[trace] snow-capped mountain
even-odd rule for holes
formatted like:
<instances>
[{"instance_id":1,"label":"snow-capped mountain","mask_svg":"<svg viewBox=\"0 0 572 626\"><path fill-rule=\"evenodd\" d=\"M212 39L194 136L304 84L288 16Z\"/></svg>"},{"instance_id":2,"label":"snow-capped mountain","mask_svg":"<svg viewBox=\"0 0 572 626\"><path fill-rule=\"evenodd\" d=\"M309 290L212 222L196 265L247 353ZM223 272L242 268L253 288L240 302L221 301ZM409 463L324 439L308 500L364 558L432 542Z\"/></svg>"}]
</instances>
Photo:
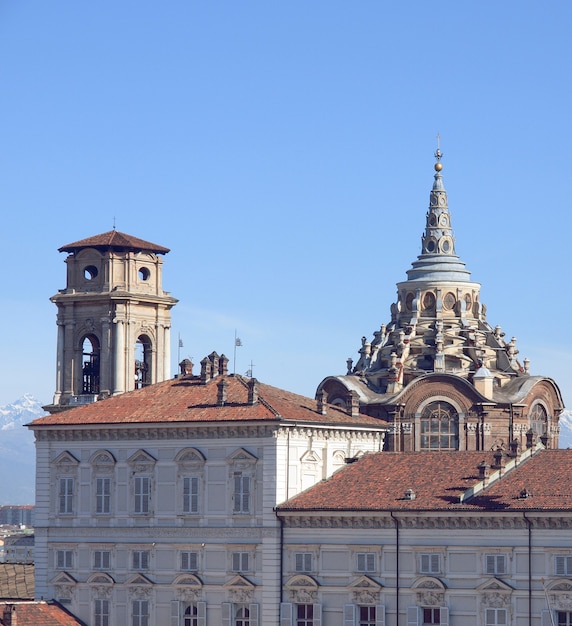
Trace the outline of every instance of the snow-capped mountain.
<instances>
[{"instance_id":1,"label":"snow-capped mountain","mask_svg":"<svg viewBox=\"0 0 572 626\"><path fill-rule=\"evenodd\" d=\"M23 425L45 414L40 403L30 395L26 394L21 398L10 404L0 408L0 474L3 478L0 484L0 504L33 504L35 499L35 450L33 433Z\"/></svg>"},{"instance_id":2,"label":"snow-capped mountain","mask_svg":"<svg viewBox=\"0 0 572 626\"><path fill-rule=\"evenodd\" d=\"M561 415L559 422L560 426L559 445L560 448L572 448L572 410L564 410Z\"/></svg>"}]
</instances>

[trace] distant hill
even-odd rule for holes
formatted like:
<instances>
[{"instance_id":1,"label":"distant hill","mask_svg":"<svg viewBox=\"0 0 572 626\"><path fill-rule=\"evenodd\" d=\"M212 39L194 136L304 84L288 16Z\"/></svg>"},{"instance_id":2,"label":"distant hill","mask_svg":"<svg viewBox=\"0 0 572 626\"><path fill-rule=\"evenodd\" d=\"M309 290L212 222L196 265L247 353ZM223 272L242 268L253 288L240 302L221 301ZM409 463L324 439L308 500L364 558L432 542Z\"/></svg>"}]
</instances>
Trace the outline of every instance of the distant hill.
<instances>
[{"instance_id":1,"label":"distant hill","mask_svg":"<svg viewBox=\"0 0 572 626\"><path fill-rule=\"evenodd\" d=\"M560 417L560 425L559 448L572 448L572 410L564 410Z\"/></svg>"},{"instance_id":2,"label":"distant hill","mask_svg":"<svg viewBox=\"0 0 572 626\"><path fill-rule=\"evenodd\" d=\"M26 394L21 398L10 404L0 408L0 476L4 477L0 484L0 504L35 504L35 450L33 433L23 425L45 414L40 403L30 395Z\"/></svg>"}]
</instances>

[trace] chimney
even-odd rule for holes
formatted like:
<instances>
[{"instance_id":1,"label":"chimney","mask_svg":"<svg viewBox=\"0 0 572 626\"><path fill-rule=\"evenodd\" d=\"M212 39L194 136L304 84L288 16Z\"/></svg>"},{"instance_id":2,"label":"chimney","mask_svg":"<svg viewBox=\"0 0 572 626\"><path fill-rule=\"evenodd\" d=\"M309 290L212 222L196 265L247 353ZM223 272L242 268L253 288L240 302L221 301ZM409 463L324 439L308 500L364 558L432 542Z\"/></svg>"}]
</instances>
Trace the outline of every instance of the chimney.
<instances>
[{"instance_id":1,"label":"chimney","mask_svg":"<svg viewBox=\"0 0 572 626\"><path fill-rule=\"evenodd\" d=\"M211 374L213 378L217 376L219 373L219 355L215 352L217 351L213 351L208 357L211 362Z\"/></svg>"},{"instance_id":2,"label":"chimney","mask_svg":"<svg viewBox=\"0 0 572 626\"><path fill-rule=\"evenodd\" d=\"M227 400L227 390L228 384L227 380L223 378L217 384L217 404L220 406L224 406Z\"/></svg>"},{"instance_id":3,"label":"chimney","mask_svg":"<svg viewBox=\"0 0 572 626\"><path fill-rule=\"evenodd\" d=\"M517 439L514 439L510 442L509 447L509 455L511 458L515 458L519 457L519 443Z\"/></svg>"},{"instance_id":4,"label":"chimney","mask_svg":"<svg viewBox=\"0 0 572 626\"><path fill-rule=\"evenodd\" d=\"M346 396L347 408L347 414L353 417L358 417L359 413L359 398L358 393L354 390L350 390Z\"/></svg>"},{"instance_id":5,"label":"chimney","mask_svg":"<svg viewBox=\"0 0 572 626\"><path fill-rule=\"evenodd\" d=\"M327 394L323 389L318 392L317 397L317 412L322 415L327 415L327 407L326 400Z\"/></svg>"},{"instance_id":6,"label":"chimney","mask_svg":"<svg viewBox=\"0 0 572 626\"><path fill-rule=\"evenodd\" d=\"M493 453L494 463L492 467L494 469L501 469L504 467L503 456L503 452L501 448L497 448Z\"/></svg>"},{"instance_id":7,"label":"chimney","mask_svg":"<svg viewBox=\"0 0 572 626\"><path fill-rule=\"evenodd\" d=\"M4 626L17 626L16 607L11 604L6 604L4 608L2 618Z\"/></svg>"},{"instance_id":8,"label":"chimney","mask_svg":"<svg viewBox=\"0 0 572 626\"><path fill-rule=\"evenodd\" d=\"M257 382L256 378L251 378L248 382L248 405L254 405L258 403L258 395Z\"/></svg>"},{"instance_id":9,"label":"chimney","mask_svg":"<svg viewBox=\"0 0 572 626\"><path fill-rule=\"evenodd\" d=\"M490 465L485 462L487 461L483 461L479 464L478 468L479 472L479 480L484 482L485 484L489 482L488 481L490 474Z\"/></svg>"},{"instance_id":10,"label":"chimney","mask_svg":"<svg viewBox=\"0 0 572 626\"><path fill-rule=\"evenodd\" d=\"M206 357L201 360L201 372L200 377L201 383L205 384L211 380L212 372L212 364L210 360Z\"/></svg>"},{"instance_id":11,"label":"chimney","mask_svg":"<svg viewBox=\"0 0 572 626\"><path fill-rule=\"evenodd\" d=\"M179 363L180 372L180 376L182 377L187 376L191 376L192 375L193 363L189 359L185 359Z\"/></svg>"},{"instance_id":12,"label":"chimney","mask_svg":"<svg viewBox=\"0 0 572 626\"><path fill-rule=\"evenodd\" d=\"M222 354L219 359L219 364L218 369L219 375L224 376L228 375L228 365L229 359L223 354Z\"/></svg>"}]
</instances>

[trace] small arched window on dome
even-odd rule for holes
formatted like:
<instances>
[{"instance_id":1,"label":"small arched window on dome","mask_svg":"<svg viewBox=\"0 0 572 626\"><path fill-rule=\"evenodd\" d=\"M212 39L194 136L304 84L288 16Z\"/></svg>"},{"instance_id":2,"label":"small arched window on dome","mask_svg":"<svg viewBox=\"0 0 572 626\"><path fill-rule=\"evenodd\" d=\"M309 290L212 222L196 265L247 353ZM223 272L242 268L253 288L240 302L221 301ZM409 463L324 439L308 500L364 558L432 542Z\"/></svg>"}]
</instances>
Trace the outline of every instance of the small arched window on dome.
<instances>
[{"instance_id":1,"label":"small arched window on dome","mask_svg":"<svg viewBox=\"0 0 572 626\"><path fill-rule=\"evenodd\" d=\"M100 390L100 348L98 338L91 334L84 337L82 344L82 394L98 394Z\"/></svg>"},{"instance_id":2,"label":"small arched window on dome","mask_svg":"<svg viewBox=\"0 0 572 626\"><path fill-rule=\"evenodd\" d=\"M459 446L459 417L457 412L451 404L441 401L435 401L428 404L424 409L421 415L420 422L420 446L421 450L429 451L438 450L458 450Z\"/></svg>"},{"instance_id":3,"label":"small arched window on dome","mask_svg":"<svg viewBox=\"0 0 572 626\"><path fill-rule=\"evenodd\" d=\"M530 427L537 438L548 433L548 414L544 405L538 402L533 405L529 414Z\"/></svg>"}]
</instances>

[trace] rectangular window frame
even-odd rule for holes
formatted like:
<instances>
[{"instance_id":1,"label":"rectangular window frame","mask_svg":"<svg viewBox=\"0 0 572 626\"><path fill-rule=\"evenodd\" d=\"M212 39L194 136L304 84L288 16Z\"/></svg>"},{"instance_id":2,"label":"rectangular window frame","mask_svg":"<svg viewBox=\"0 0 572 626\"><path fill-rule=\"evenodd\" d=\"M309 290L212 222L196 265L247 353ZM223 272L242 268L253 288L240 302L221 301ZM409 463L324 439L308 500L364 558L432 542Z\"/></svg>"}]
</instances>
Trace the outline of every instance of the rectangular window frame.
<instances>
[{"instance_id":1,"label":"rectangular window frame","mask_svg":"<svg viewBox=\"0 0 572 626\"><path fill-rule=\"evenodd\" d=\"M555 555L554 561L555 565L555 576L572 576L572 555L567 555L563 554L561 555Z\"/></svg>"},{"instance_id":2,"label":"rectangular window frame","mask_svg":"<svg viewBox=\"0 0 572 626\"><path fill-rule=\"evenodd\" d=\"M184 514L189 515L195 515L200 513L200 476L185 476L183 479L183 500L182 509Z\"/></svg>"},{"instance_id":3,"label":"rectangular window frame","mask_svg":"<svg viewBox=\"0 0 572 626\"><path fill-rule=\"evenodd\" d=\"M442 573L441 558L441 553L422 553L418 555L419 557L419 573L421 574L434 575Z\"/></svg>"},{"instance_id":4,"label":"rectangular window frame","mask_svg":"<svg viewBox=\"0 0 572 626\"><path fill-rule=\"evenodd\" d=\"M110 626L110 602L108 599L100 598L96 598L94 601L94 626Z\"/></svg>"},{"instance_id":5,"label":"rectangular window frame","mask_svg":"<svg viewBox=\"0 0 572 626\"><path fill-rule=\"evenodd\" d=\"M250 515L252 511L252 477L242 472L233 472L233 514L238 515Z\"/></svg>"},{"instance_id":6,"label":"rectangular window frame","mask_svg":"<svg viewBox=\"0 0 572 626\"><path fill-rule=\"evenodd\" d=\"M231 553L231 571L235 573L245 573L250 571L250 562L251 556L250 552L246 551L235 551Z\"/></svg>"},{"instance_id":7,"label":"rectangular window frame","mask_svg":"<svg viewBox=\"0 0 572 626\"><path fill-rule=\"evenodd\" d=\"M485 608L484 622L484 626L508 626L508 610L505 608ZM499 620L499 616L504 616L503 618Z\"/></svg>"},{"instance_id":8,"label":"rectangular window frame","mask_svg":"<svg viewBox=\"0 0 572 626\"><path fill-rule=\"evenodd\" d=\"M149 600L135 599L131 601L132 619L132 626L149 626L150 618L150 605Z\"/></svg>"},{"instance_id":9,"label":"rectangular window frame","mask_svg":"<svg viewBox=\"0 0 572 626\"><path fill-rule=\"evenodd\" d=\"M151 476L134 476L134 514L139 515L149 515L151 512Z\"/></svg>"},{"instance_id":10,"label":"rectangular window frame","mask_svg":"<svg viewBox=\"0 0 572 626\"><path fill-rule=\"evenodd\" d=\"M147 571L150 569L150 565L151 555L149 550L142 549L140 550L133 550L131 557L132 569L135 571Z\"/></svg>"},{"instance_id":11,"label":"rectangular window frame","mask_svg":"<svg viewBox=\"0 0 572 626\"><path fill-rule=\"evenodd\" d=\"M496 576L501 575L506 575L508 571L508 559L506 554L498 553L493 554L485 554L485 574L490 575Z\"/></svg>"},{"instance_id":12,"label":"rectangular window frame","mask_svg":"<svg viewBox=\"0 0 572 626\"><path fill-rule=\"evenodd\" d=\"M58 481L58 502L59 500L58 511L60 515L70 515L74 513L74 501L75 479L72 477L60 477Z\"/></svg>"},{"instance_id":13,"label":"rectangular window frame","mask_svg":"<svg viewBox=\"0 0 572 626\"><path fill-rule=\"evenodd\" d=\"M57 549L55 555L55 568L59 570L68 570L73 569L74 555L73 550L69 549Z\"/></svg>"},{"instance_id":14,"label":"rectangular window frame","mask_svg":"<svg viewBox=\"0 0 572 626\"><path fill-rule=\"evenodd\" d=\"M112 485L110 477L96 477L95 482L96 489L95 490L95 513L98 515L107 515L111 514L111 499Z\"/></svg>"},{"instance_id":15,"label":"rectangular window frame","mask_svg":"<svg viewBox=\"0 0 572 626\"><path fill-rule=\"evenodd\" d=\"M198 571L199 567L199 551L185 550L180 552L180 570L186 572L194 572Z\"/></svg>"},{"instance_id":16,"label":"rectangular window frame","mask_svg":"<svg viewBox=\"0 0 572 626\"><path fill-rule=\"evenodd\" d=\"M107 571L111 569L111 550L93 550L93 569L99 571Z\"/></svg>"},{"instance_id":17,"label":"rectangular window frame","mask_svg":"<svg viewBox=\"0 0 572 626\"><path fill-rule=\"evenodd\" d=\"M294 552L294 571L298 573L311 573L313 570L313 566L314 554L311 552Z\"/></svg>"},{"instance_id":18,"label":"rectangular window frame","mask_svg":"<svg viewBox=\"0 0 572 626\"><path fill-rule=\"evenodd\" d=\"M377 557L376 553L372 552L357 552L356 555L356 572L361 573L372 573L376 572L377 568Z\"/></svg>"}]
</instances>

